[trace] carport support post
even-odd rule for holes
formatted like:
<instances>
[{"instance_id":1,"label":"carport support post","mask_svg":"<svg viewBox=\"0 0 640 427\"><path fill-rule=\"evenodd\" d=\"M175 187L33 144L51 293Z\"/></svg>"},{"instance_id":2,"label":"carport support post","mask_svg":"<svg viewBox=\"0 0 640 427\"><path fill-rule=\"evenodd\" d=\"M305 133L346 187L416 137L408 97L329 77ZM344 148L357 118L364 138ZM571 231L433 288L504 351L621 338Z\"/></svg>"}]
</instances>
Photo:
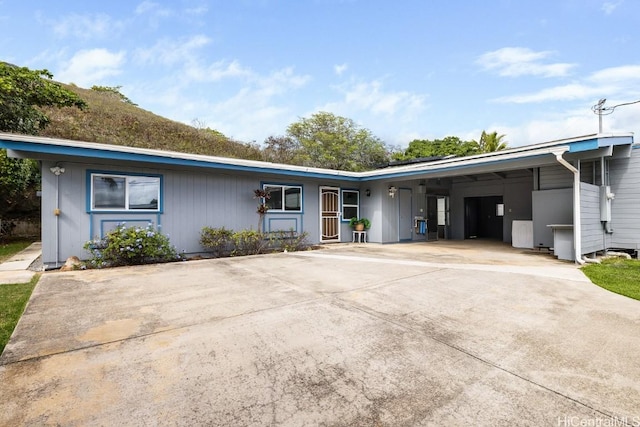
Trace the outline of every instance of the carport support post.
<instances>
[{"instance_id":1,"label":"carport support post","mask_svg":"<svg viewBox=\"0 0 640 427\"><path fill-rule=\"evenodd\" d=\"M573 224L574 246L575 253L574 256L576 263L583 264L581 250L581 227L580 204L580 174L579 170L562 157L563 153L567 151L566 147L562 151L554 153L558 162L574 174L573 192Z\"/></svg>"}]
</instances>

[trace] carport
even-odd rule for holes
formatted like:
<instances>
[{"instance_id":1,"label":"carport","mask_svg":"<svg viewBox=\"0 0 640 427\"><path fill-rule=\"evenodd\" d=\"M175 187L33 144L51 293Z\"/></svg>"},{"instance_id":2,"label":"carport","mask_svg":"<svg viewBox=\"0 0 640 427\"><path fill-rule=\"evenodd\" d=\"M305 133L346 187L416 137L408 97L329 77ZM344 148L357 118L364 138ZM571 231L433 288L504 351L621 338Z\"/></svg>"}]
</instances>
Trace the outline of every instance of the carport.
<instances>
[{"instance_id":1,"label":"carport","mask_svg":"<svg viewBox=\"0 0 640 427\"><path fill-rule=\"evenodd\" d=\"M383 242L410 240L467 239L482 238L511 243L514 239L514 221L527 225L530 230L530 248L552 248L556 246L551 225L561 225L570 230L571 249L565 259L582 262L582 255L607 249L612 232L611 221L612 204L611 175L616 174L618 161L629 162L633 140L632 135L607 135L599 134L529 146L493 153L461 158L446 158L365 173L364 180L379 189L389 187L389 197L373 205L368 211L382 210L382 217L389 216L379 232ZM640 173L624 164L625 174L635 176ZM391 193L391 189L397 189L397 195Z\"/></svg>"}]
</instances>

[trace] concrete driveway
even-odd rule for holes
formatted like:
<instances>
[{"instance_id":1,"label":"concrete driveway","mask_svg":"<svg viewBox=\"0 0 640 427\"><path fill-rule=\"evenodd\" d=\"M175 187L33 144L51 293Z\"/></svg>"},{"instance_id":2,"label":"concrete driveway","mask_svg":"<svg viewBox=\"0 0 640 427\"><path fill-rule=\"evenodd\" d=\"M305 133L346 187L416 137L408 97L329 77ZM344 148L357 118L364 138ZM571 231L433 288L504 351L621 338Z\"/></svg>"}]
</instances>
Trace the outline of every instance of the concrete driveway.
<instances>
[{"instance_id":1,"label":"concrete driveway","mask_svg":"<svg viewBox=\"0 0 640 427\"><path fill-rule=\"evenodd\" d=\"M574 265L556 261L547 255L525 254L500 245L439 242L432 244L385 245L365 244L332 246L316 251L93 271L44 274L16 331L0 360L0 425L287 425L291 426L316 425L541 425L564 426L593 425L640 425L640 302L608 292L590 283Z\"/></svg>"}]
</instances>

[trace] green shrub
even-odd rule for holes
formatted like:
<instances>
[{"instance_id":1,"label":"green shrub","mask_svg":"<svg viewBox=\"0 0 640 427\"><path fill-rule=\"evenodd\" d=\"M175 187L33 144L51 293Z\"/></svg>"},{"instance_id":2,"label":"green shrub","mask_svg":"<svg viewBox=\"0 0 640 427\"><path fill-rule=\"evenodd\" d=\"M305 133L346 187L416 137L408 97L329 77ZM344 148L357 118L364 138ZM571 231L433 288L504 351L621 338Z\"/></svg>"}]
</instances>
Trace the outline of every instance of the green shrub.
<instances>
[{"instance_id":1,"label":"green shrub","mask_svg":"<svg viewBox=\"0 0 640 427\"><path fill-rule=\"evenodd\" d=\"M168 237L153 227L151 223L146 227L126 227L123 222L101 239L87 242L83 247L91 254L91 258L87 261L87 266L96 268L168 262L182 260L183 258L171 244Z\"/></svg>"},{"instance_id":2,"label":"green shrub","mask_svg":"<svg viewBox=\"0 0 640 427\"><path fill-rule=\"evenodd\" d=\"M251 255L264 253L269 248L269 241L264 234L254 230L243 230L233 233L232 239L234 247L231 253L232 256Z\"/></svg>"},{"instance_id":3,"label":"green shrub","mask_svg":"<svg viewBox=\"0 0 640 427\"><path fill-rule=\"evenodd\" d=\"M280 230L269 233L270 245L274 250L289 252L306 250L310 245L308 241L308 232L298 233L295 230L291 229L289 230Z\"/></svg>"},{"instance_id":4,"label":"green shrub","mask_svg":"<svg viewBox=\"0 0 640 427\"><path fill-rule=\"evenodd\" d=\"M205 248L212 251L214 256L217 257L225 256L231 253L231 248L233 241L233 237L234 233L233 230L227 229L224 227L218 228L202 227L199 243Z\"/></svg>"}]
</instances>

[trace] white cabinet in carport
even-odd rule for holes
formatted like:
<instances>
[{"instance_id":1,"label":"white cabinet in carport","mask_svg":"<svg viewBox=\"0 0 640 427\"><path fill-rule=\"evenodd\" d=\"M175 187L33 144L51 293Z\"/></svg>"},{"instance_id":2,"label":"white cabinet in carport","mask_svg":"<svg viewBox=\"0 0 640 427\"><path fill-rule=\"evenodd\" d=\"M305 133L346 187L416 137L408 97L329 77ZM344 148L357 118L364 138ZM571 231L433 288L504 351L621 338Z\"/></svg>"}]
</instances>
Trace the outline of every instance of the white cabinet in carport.
<instances>
[{"instance_id":1,"label":"white cabinet in carport","mask_svg":"<svg viewBox=\"0 0 640 427\"><path fill-rule=\"evenodd\" d=\"M512 246L515 248L526 248L531 249L534 247L533 240L533 221L529 220L514 220L512 223Z\"/></svg>"},{"instance_id":2,"label":"white cabinet in carport","mask_svg":"<svg viewBox=\"0 0 640 427\"><path fill-rule=\"evenodd\" d=\"M573 224L551 224L547 226L553 231L553 240L554 244L553 249L554 254L558 259L565 260L574 260L574 247Z\"/></svg>"}]
</instances>

